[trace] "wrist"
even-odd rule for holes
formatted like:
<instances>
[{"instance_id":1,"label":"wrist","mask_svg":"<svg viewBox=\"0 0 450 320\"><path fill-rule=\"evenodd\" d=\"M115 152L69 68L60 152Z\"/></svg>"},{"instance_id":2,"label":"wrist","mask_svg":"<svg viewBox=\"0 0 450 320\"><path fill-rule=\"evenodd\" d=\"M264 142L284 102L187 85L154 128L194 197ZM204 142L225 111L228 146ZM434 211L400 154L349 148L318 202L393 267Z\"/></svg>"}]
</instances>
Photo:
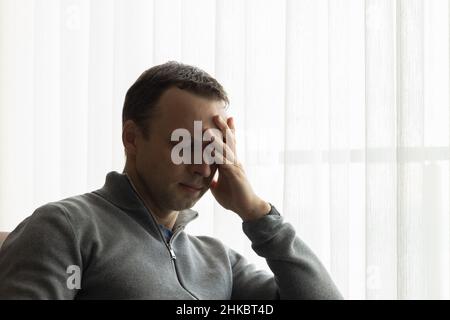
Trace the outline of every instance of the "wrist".
<instances>
[{"instance_id":1,"label":"wrist","mask_svg":"<svg viewBox=\"0 0 450 320\"><path fill-rule=\"evenodd\" d=\"M252 209L245 213L246 214L241 214L240 216L244 222L255 220L260 218L268 214L271 210L271 205L267 202L261 199L259 199L252 208Z\"/></svg>"}]
</instances>

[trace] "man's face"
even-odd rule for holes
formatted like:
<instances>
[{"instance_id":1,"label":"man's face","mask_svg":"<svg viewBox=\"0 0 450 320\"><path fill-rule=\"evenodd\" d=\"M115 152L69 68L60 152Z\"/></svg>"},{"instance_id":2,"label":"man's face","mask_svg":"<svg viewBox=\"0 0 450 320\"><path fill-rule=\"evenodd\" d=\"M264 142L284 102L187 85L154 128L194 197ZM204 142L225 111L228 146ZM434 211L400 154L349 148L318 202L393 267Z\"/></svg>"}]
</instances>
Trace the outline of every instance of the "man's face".
<instances>
[{"instance_id":1,"label":"man's face","mask_svg":"<svg viewBox=\"0 0 450 320\"><path fill-rule=\"evenodd\" d=\"M171 87L164 92L156 106L154 116L147 120L149 126L148 139L141 135L136 138L136 171L148 197L161 209L177 211L192 207L208 189L217 169L217 165L197 164L174 164L171 158L171 149L179 142L170 140L172 133L175 129L182 128L187 129L194 140L194 121L202 121L203 129L216 128L213 121L213 116L219 115L226 119L226 115L223 101L211 100L174 87Z\"/></svg>"}]
</instances>

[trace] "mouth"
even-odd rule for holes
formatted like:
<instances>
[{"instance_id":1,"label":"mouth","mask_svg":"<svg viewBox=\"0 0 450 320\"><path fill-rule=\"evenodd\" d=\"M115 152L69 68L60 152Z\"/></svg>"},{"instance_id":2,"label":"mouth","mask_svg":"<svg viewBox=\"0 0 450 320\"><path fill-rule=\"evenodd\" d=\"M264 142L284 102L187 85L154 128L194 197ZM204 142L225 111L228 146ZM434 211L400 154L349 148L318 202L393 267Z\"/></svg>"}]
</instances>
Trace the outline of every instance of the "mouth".
<instances>
[{"instance_id":1,"label":"mouth","mask_svg":"<svg viewBox=\"0 0 450 320\"><path fill-rule=\"evenodd\" d=\"M181 183L178 184L187 191L188 191L192 193L198 193L202 191L203 189L203 187L199 187L187 184Z\"/></svg>"}]
</instances>

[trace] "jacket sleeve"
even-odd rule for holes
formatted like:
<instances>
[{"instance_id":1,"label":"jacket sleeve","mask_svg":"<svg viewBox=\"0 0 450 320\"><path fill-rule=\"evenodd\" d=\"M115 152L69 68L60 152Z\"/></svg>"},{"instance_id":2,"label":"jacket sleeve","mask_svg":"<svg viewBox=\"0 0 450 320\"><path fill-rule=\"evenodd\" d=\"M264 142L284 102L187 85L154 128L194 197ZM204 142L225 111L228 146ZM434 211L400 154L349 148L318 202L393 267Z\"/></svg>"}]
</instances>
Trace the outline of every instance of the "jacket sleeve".
<instances>
[{"instance_id":1,"label":"jacket sleeve","mask_svg":"<svg viewBox=\"0 0 450 320\"><path fill-rule=\"evenodd\" d=\"M328 273L319 260L303 241L298 238L292 225L286 223L273 206L268 215L253 221L243 222L243 230L252 243L253 250L260 256L266 259L267 263L273 274L256 270L254 266L247 263L242 256L232 250L230 259L232 263L233 275L233 282L232 299L343 299Z\"/></svg>"},{"instance_id":2,"label":"jacket sleeve","mask_svg":"<svg viewBox=\"0 0 450 320\"><path fill-rule=\"evenodd\" d=\"M48 203L34 212L31 216L26 219L8 236L0 250L0 299L73 299L77 292L81 277L77 285L77 267L80 274L83 266L78 242L64 209Z\"/></svg>"}]
</instances>

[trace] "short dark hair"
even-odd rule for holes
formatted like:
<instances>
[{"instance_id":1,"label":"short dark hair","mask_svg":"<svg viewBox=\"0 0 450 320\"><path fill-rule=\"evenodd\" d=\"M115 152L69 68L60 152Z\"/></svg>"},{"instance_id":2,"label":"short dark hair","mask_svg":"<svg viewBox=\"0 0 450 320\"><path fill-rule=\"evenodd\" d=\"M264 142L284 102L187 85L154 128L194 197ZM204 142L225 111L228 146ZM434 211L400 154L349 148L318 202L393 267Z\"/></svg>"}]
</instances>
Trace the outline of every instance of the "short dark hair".
<instances>
[{"instance_id":1,"label":"short dark hair","mask_svg":"<svg viewBox=\"0 0 450 320\"><path fill-rule=\"evenodd\" d=\"M148 134L148 128L145 120L149 118L153 109L164 91L173 86L207 98L224 101L227 106L229 102L227 94L220 83L206 72L196 67L184 64L174 61L170 61L163 64L157 65L143 72L133 85L127 91L124 103L122 115L122 125L128 120L134 120L143 130L146 137Z\"/></svg>"}]
</instances>

